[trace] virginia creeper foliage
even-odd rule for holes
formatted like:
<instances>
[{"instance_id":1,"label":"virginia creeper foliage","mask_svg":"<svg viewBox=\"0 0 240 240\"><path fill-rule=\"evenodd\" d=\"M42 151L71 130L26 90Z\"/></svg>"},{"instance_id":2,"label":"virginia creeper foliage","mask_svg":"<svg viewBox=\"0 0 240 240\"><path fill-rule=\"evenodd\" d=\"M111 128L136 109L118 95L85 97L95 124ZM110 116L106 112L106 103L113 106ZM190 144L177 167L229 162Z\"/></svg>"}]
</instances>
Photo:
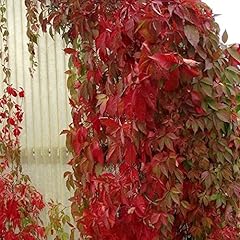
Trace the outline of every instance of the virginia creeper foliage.
<instances>
[{"instance_id":1,"label":"virginia creeper foliage","mask_svg":"<svg viewBox=\"0 0 240 240\"><path fill-rule=\"evenodd\" d=\"M240 58L238 45L224 46L219 39L219 29L208 6L199 0L107 0L53 0L49 1L39 0L42 8L39 18L43 31L49 31L50 35L55 31L61 33L67 45L65 53L70 55L67 85L71 95L70 101L73 121L69 129L64 131L67 136L67 146L74 156L69 162L74 171L65 173L68 188L74 188L74 196L70 199L72 203L72 214L82 237L98 240L105 240L210 239L239 239L238 229L240 200L239 139L239 69Z\"/></svg>"},{"instance_id":2,"label":"virginia creeper foliage","mask_svg":"<svg viewBox=\"0 0 240 240\"><path fill-rule=\"evenodd\" d=\"M6 88L3 95L0 99L0 240L29 240L44 239L45 235L41 220L39 215L44 206L42 196L31 184L29 177L23 174L20 159L20 143L19 139L21 131L21 124L23 120L23 113L21 105L17 103L16 99L17 97L24 98L24 92L22 89L18 91L10 85L6 84Z\"/></svg>"},{"instance_id":3,"label":"virginia creeper foliage","mask_svg":"<svg viewBox=\"0 0 240 240\"><path fill-rule=\"evenodd\" d=\"M0 29L2 41L1 58L3 76L4 88L2 91L3 94L0 98L0 240L36 240L45 239L45 232L40 217L40 213L44 206L42 196L32 185L28 176L23 174L22 170L20 152L20 136L22 128L21 126L23 119L22 100L24 97L24 90L21 88L18 90L14 88L10 82L11 71L9 67L8 39L9 33L7 28L6 7L6 1L0 1Z\"/></svg>"}]
</instances>

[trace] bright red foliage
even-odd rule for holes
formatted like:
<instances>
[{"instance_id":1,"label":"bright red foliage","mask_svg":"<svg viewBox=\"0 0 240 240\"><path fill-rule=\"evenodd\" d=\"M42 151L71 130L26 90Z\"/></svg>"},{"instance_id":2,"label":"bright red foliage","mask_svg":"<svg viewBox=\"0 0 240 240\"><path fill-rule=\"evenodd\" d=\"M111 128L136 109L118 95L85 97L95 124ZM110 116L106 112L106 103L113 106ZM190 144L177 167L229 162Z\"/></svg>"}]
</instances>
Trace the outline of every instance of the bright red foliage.
<instances>
[{"instance_id":1,"label":"bright red foliage","mask_svg":"<svg viewBox=\"0 0 240 240\"><path fill-rule=\"evenodd\" d=\"M23 119L23 112L21 107L16 101L15 96L24 97L24 92L22 88L20 91L12 88L12 86L7 86L3 96L0 100L0 240L28 240L45 239L45 232L39 215L44 206L43 200L41 195L30 183L30 178L22 173L20 159L20 146L19 139L21 131L21 123Z\"/></svg>"},{"instance_id":2,"label":"bright red foliage","mask_svg":"<svg viewBox=\"0 0 240 240\"><path fill-rule=\"evenodd\" d=\"M44 30L61 32L68 46L65 51L70 57L67 85L70 91L73 122L67 132L67 146L74 156L68 163L72 165L73 173L66 174L68 187L72 186L76 191L72 200L72 212L81 235L97 240L133 240L182 239L188 237L195 239L219 239L219 234L224 239L238 240L240 183L239 156L240 139L239 134L239 74L238 65L239 56L235 47L226 47L219 44L218 27L213 18L211 10L199 0L151 0L147 1L127 0L98 1L92 0L52 0L50 5L46 5L45 0L40 0L43 11L40 15L40 22Z\"/></svg>"},{"instance_id":3,"label":"bright red foliage","mask_svg":"<svg viewBox=\"0 0 240 240\"><path fill-rule=\"evenodd\" d=\"M9 240L28 240L43 239L45 235L43 227L39 225L39 214L44 206L43 202L42 197L27 181L24 181L24 175L21 182L17 183L15 182L18 180L16 176L14 176L12 172L8 173L6 169L5 171L1 171L0 182L0 239Z\"/></svg>"}]
</instances>

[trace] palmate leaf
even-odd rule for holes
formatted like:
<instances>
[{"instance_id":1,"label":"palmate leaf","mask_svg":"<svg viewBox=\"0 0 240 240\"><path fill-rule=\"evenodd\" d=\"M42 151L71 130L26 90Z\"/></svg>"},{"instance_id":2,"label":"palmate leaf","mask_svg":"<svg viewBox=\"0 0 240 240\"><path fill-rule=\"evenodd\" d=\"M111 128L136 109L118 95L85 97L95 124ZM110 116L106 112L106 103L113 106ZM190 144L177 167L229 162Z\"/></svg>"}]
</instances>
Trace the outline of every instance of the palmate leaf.
<instances>
[{"instance_id":1,"label":"palmate leaf","mask_svg":"<svg viewBox=\"0 0 240 240\"><path fill-rule=\"evenodd\" d=\"M230 113L226 110L220 110L216 112L217 117L224 122L229 123L230 121Z\"/></svg>"},{"instance_id":2,"label":"palmate leaf","mask_svg":"<svg viewBox=\"0 0 240 240\"><path fill-rule=\"evenodd\" d=\"M199 42L199 39L200 37L198 29L195 26L191 25L185 25L184 28L184 32L188 40L192 45L192 46L196 48Z\"/></svg>"},{"instance_id":3,"label":"palmate leaf","mask_svg":"<svg viewBox=\"0 0 240 240\"><path fill-rule=\"evenodd\" d=\"M236 60L240 63L240 54L236 51L238 50L236 50L231 47L227 49L228 53Z\"/></svg>"}]
</instances>

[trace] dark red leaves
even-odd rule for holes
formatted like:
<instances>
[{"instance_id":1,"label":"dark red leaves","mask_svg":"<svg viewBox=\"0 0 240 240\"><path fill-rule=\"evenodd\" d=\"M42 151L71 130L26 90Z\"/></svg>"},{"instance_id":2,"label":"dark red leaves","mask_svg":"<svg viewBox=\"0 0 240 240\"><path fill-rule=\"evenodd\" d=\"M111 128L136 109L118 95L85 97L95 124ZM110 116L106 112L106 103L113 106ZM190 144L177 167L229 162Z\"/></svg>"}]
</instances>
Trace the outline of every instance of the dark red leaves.
<instances>
[{"instance_id":1,"label":"dark red leaves","mask_svg":"<svg viewBox=\"0 0 240 240\"><path fill-rule=\"evenodd\" d=\"M180 69L182 75L188 76L186 77L191 80L193 77L197 77L201 74L200 73L199 69L195 67L191 67L190 65L183 64Z\"/></svg>"},{"instance_id":2,"label":"dark red leaves","mask_svg":"<svg viewBox=\"0 0 240 240\"><path fill-rule=\"evenodd\" d=\"M75 49L71 48L65 48L64 51L66 54L77 54L77 51Z\"/></svg>"},{"instance_id":3,"label":"dark red leaves","mask_svg":"<svg viewBox=\"0 0 240 240\"><path fill-rule=\"evenodd\" d=\"M87 79L90 81L98 83L100 82L102 77L102 73L100 69L97 69L93 70L88 70L87 75Z\"/></svg>"},{"instance_id":4,"label":"dark red leaves","mask_svg":"<svg viewBox=\"0 0 240 240\"><path fill-rule=\"evenodd\" d=\"M191 90L191 99L194 105L197 106L201 106L202 101L202 97L200 93L193 90L192 92Z\"/></svg>"},{"instance_id":5,"label":"dark red leaves","mask_svg":"<svg viewBox=\"0 0 240 240\"><path fill-rule=\"evenodd\" d=\"M17 93L16 89L15 89L10 86L8 86L7 89L7 93L13 96L14 97L18 96L17 95Z\"/></svg>"},{"instance_id":6,"label":"dark red leaves","mask_svg":"<svg viewBox=\"0 0 240 240\"><path fill-rule=\"evenodd\" d=\"M133 199L133 204L135 207L136 214L140 217L143 217L146 210L147 204L147 203L143 196L139 195L137 196Z\"/></svg>"},{"instance_id":7,"label":"dark red leaves","mask_svg":"<svg viewBox=\"0 0 240 240\"><path fill-rule=\"evenodd\" d=\"M133 92L132 99L131 98L132 106L132 112L135 117L139 120L145 120L147 116L147 107L146 102L140 90L137 90Z\"/></svg>"},{"instance_id":8,"label":"dark red leaves","mask_svg":"<svg viewBox=\"0 0 240 240\"><path fill-rule=\"evenodd\" d=\"M80 71L81 69L80 70L81 66L81 62L79 58L79 53L76 49L70 48L65 48L64 50L65 54L70 54L72 58L72 62L74 67Z\"/></svg>"},{"instance_id":9,"label":"dark red leaves","mask_svg":"<svg viewBox=\"0 0 240 240\"><path fill-rule=\"evenodd\" d=\"M87 132L86 128L82 127L81 127L76 131L78 132L72 132L72 145L74 150L76 154L80 154L81 151L83 147L83 145L85 141L87 136Z\"/></svg>"},{"instance_id":10,"label":"dark red leaves","mask_svg":"<svg viewBox=\"0 0 240 240\"><path fill-rule=\"evenodd\" d=\"M175 91L179 86L180 74L179 69L177 69L169 73L168 79L165 81L164 90L168 92Z\"/></svg>"},{"instance_id":11,"label":"dark red leaves","mask_svg":"<svg viewBox=\"0 0 240 240\"><path fill-rule=\"evenodd\" d=\"M19 97L24 98L25 94L23 89L22 88L20 92L19 90Z\"/></svg>"},{"instance_id":12,"label":"dark red leaves","mask_svg":"<svg viewBox=\"0 0 240 240\"><path fill-rule=\"evenodd\" d=\"M13 131L15 137L18 137L20 135L21 131L20 132L19 128L15 128Z\"/></svg>"},{"instance_id":13,"label":"dark red leaves","mask_svg":"<svg viewBox=\"0 0 240 240\"><path fill-rule=\"evenodd\" d=\"M104 156L101 148L100 147L98 142L93 142L91 146L91 150L94 160L99 163L102 164L104 163Z\"/></svg>"},{"instance_id":14,"label":"dark red leaves","mask_svg":"<svg viewBox=\"0 0 240 240\"><path fill-rule=\"evenodd\" d=\"M136 149L134 145L135 144L130 143L130 145L129 143L126 149L125 158L126 163L130 165L134 164L136 163L137 155Z\"/></svg>"},{"instance_id":15,"label":"dark red leaves","mask_svg":"<svg viewBox=\"0 0 240 240\"><path fill-rule=\"evenodd\" d=\"M135 240L174 239L179 240L187 238L198 239L214 239L216 233L234 239L236 235L229 226L236 226L238 209L234 209L232 219L226 212L225 206L229 205L233 208L239 205L239 167L230 165L237 162L239 154L238 131L238 118L235 110L239 104L235 97L239 95L239 71L235 68L228 69L228 65L237 66L240 59L238 55L239 46L232 46L224 52L218 38L210 9L199 0L159 1L86 1L82 4L68 4L60 0L55 5L54 27L61 29L68 45L74 47L65 49L65 53L70 54L70 69L67 74L78 73L70 91L73 123L69 131L67 141L68 148L73 152L73 159L69 162L73 167L75 194L72 203L72 213L81 234L97 240ZM76 42L77 37L82 40L80 47ZM67 25L61 25L64 18ZM231 185L232 180L237 183Z\"/></svg>"},{"instance_id":16,"label":"dark red leaves","mask_svg":"<svg viewBox=\"0 0 240 240\"><path fill-rule=\"evenodd\" d=\"M7 124L14 125L15 125L15 123L14 119L10 117L11 118L8 118L7 122L9 123Z\"/></svg>"},{"instance_id":17,"label":"dark red leaves","mask_svg":"<svg viewBox=\"0 0 240 240\"><path fill-rule=\"evenodd\" d=\"M0 181L0 230L1 236L4 240L10 239L8 240L28 239L35 240L36 238L41 239L45 239L45 232L44 228L40 225L38 225L38 217L40 212L44 206L42 196L38 193L34 187L30 186L26 176L20 175L21 179L25 178L24 182L23 180L17 179L9 169L5 169L5 170L1 172ZM28 218L28 224L26 225L22 223ZM8 227L11 226L11 229Z\"/></svg>"},{"instance_id":18,"label":"dark red leaves","mask_svg":"<svg viewBox=\"0 0 240 240\"><path fill-rule=\"evenodd\" d=\"M72 59L74 67L77 67L75 68L80 69L81 65L81 62L77 54L73 54L75 55L72 55Z\"/></svg>"},{"instance_id":19,"label":"dark red leaves","mask_svg":"<svg viewBox=\"0 0 240 240\"><path fill-rule=\"evenodd\" d=\"M181 58L177 57L179 56L173 53L164 53L166 54L161 53L157 53L152 56L149 56L149 58L155 61L162 69L170 71L174 69L180 65L182 61L181 62Z\"/></svg>"}]
</instances>

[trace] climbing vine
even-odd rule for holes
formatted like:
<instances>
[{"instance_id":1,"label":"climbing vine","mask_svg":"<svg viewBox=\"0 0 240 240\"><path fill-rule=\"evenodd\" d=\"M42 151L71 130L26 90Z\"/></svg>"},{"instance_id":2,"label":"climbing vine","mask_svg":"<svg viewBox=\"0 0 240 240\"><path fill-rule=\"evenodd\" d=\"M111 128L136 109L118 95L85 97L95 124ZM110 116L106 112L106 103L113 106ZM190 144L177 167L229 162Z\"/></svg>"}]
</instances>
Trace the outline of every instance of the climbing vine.
<instances>
[{"instance_id":1,"label":"climbing vine","mask_svg":"<svg viewBox=\"0 0 240 240\"><path fill-rule=\"evenodd\" d=\"M60 33L67 45L64 51L69 57L69 68L66 72L73 120L68 130L63 131L67 137L67 147L73 156L68 163L72 166L72 170L65 173L67 188L73 188L74 194L70 200L72 213L81 237L88 239L128 240L133 239L145 240L168 239L220 239L239 240L240 169L239 149L240 145L239 130L239 67L240 61L238 45L226 46L219 39L219 28L214 19L211 9L204 3L199 0L169 0L159 1L115 0L111 1L79 0L38 0L41 7L39 11L39 21L43 31L52 35L54 31Z\"/></svg>"},{"instance_id":2,"label":"climbing vine","mask_svg":"<svg viewBox=\"0 0 240 240\"><path fill-rule=\"evenodd\" d=\"M0 53L2 65L4 88L2 97L0 97L0 240L24 240L45 239L45 231L40 217L40 213L44 206L43 200L41 195L32 185L29 177L22 172L21 160L20 137L22 128L21 126L23 119L22 100L24 97L24 90L21 88L18 90L13 87L11 83L11 71L9 67L9 59L8 42L9 32L7 27L6 8L6 2L2 0L0 3L0 30L3 46Z\"/></svg>"}]
</instances>

